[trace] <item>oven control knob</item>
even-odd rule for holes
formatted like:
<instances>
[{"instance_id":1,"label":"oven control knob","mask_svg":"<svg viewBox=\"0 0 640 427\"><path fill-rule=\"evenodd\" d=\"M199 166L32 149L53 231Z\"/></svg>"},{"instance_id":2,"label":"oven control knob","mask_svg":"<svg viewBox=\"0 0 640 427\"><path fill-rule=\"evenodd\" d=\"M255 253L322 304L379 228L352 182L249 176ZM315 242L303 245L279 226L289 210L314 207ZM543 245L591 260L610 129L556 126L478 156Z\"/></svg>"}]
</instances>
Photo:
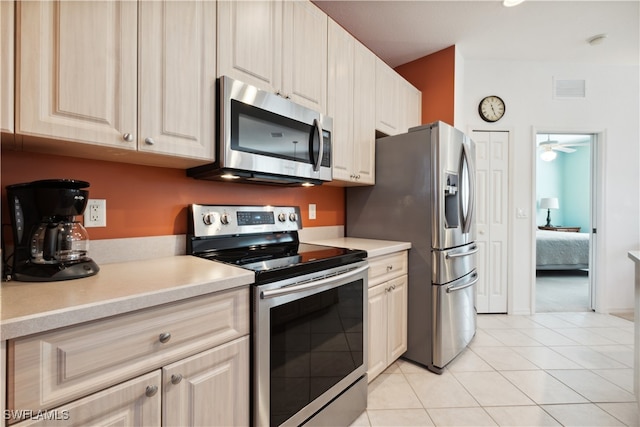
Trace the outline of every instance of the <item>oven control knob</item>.
<instances>
[{"instance_id":1,"label":"oven control knob","mask_svg":"<svg viewBox=\"0 0 640 427\"><path fill-rule=\"evenodd\" d=\"M296 213L290 213L289 216L289 220L293 222L297 221L298 218Z\"/></svg>"},{"instance_id":2,"label":"oven control knob","mask_svg":"<svg viewBox=\"0 0 640 427\"><path fill-rule=\"evenodd\" d=\"M285 222L286 220L286 214L284 213L279 213L278 216L278 220L281 222Z\"/></svg>"},{"instance_id":3,"label":"oven control knob","mask_svg":"<svg viewBox=\"0 0 640 427\"><path fill-rule=\"evenodd\" d=\"M203 221L205 225L212 225L213 223L213 214L211 213L205 213L203 216Z\"/></svg>"},{"instance_id":4,"label":"oven control knob","mask_svg":"<svg viewBox=\"0 0 640 427\"><path fill-rule=\"evenodd\" d=\"M228 214L222 214L220 217L220 222L224 225L228 225L229 223L229 219Z\"/></svg>"}]
</instances>

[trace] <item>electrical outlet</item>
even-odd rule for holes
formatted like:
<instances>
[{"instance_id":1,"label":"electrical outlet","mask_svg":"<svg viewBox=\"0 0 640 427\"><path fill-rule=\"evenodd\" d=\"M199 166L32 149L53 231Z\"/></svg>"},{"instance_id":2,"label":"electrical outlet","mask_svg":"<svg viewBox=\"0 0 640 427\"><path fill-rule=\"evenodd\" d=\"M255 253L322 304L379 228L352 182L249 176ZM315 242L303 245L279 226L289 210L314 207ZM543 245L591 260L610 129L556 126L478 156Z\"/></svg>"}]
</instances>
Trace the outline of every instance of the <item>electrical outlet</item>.
<instances>
[{"instance_id":1,"label":"electrical outlet","mask_svg":"<svg viewBox=\"0 0 640 427\"><path fill-rule=\"evenodd\" d=\"M106 227L106 200L102 199L89 199L84 213L84 227Z\"/></svg>"},{"instance_id":2,"label":"electrical outlet","mask_svg":"<svg viewBox=\"0 0 640 427\"><path fill-rule=\"evenodd\" d=\"M316 219L316 204L309 204L309 219L311 220Z\"/></svg>"}]
</instances>

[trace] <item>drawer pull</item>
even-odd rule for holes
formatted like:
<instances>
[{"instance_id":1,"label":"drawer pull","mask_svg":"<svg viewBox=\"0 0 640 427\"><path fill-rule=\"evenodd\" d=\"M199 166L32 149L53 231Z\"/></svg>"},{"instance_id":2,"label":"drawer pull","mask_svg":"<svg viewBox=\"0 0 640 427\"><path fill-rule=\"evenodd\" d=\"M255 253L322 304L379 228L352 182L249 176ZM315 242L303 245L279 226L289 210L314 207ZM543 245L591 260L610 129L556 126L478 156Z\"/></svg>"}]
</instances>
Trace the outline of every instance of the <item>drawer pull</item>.
<instances>
[{"instance_id":1,"label":"drawer pull","mask_svg":"<svg viewBox=\"0 0 640 427\"><path fill-rule=\"evenodd\" d=\"M163 333L162 332L159 336L159 341L162 343L166 343L170 340L171 336L171 333L167 332Z\"/></svg>"},{"instance_id":2,"label":"drawer pull","mask_svg":"<svg viewBox=\"0 0 640 427\"><path fill-rule=\"evenodd\" d=\"M151 385L146 387L145 395L148 397L153 397L158 391L158 387L155 385Z\"/></svg>"},{"instance_id":3,"label":"drawer pull","mask_svg":"<svg viewBox=\"0 0 640 427\"><path fill-rule=\"evenodd\" d=\"M387 265L387 272L389 272L393 270L393 265L389 265L388 267Z\"/></svg>"},{"instance_id":4,"label":"drawer pull","mask_svg":"<svg viewBox=\"0 0 640 427\"><path fill-rule=\"evenodd\" d=\"M171 376L171 383L175 385L180 383L183 378L181 374L174 374L172 375Z\"/></svg>"}]
</instances>

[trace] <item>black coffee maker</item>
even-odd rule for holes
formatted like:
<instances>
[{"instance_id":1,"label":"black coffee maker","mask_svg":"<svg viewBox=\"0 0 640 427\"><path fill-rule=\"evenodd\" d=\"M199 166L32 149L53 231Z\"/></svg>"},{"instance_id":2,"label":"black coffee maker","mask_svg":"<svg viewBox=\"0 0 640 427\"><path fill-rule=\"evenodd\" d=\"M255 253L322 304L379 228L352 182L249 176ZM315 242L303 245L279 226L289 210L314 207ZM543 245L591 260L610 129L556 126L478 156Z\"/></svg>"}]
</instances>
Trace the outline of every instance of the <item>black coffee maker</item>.
<instances>
[{"instance_id":1,"label":"black coffee maker","mask_svg":"<svg viewBox=\"0 0 640 427\"><path fill-rule=\"evenodd\" d=\"M83 214L88 201L88 182L68 179L51 179L11 185L6 187L12 225L14 248L11 272L12 278L19 281L38 282L67 280L95 275L99 271L99 267L87 254L89 238L82 224L76 221L75 217Z\"/></svg>"}]
</instances>

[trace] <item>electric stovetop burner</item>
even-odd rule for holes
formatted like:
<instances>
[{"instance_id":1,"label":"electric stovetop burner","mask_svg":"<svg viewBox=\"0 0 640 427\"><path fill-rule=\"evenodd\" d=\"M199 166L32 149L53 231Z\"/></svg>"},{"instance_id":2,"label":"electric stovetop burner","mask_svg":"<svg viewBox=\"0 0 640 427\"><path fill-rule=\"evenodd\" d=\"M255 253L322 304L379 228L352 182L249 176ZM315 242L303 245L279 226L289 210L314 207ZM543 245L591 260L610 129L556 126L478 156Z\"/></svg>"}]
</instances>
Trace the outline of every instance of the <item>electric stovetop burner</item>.
<instances>
[{"instance_id":1,"label":"electric stovetop burner","mask_svg":"<svg viewBox=\"0 0 640 427\"><path fill-rule=\"evenodd\" d=\"M360 261L367 256L366 251L343 248L300 243L297 230L302 229L298 207L190 205L189 216L189 231L187 241L187 253L203 258L235 265L255 272L257 285L324 270Z\"/></svg>"}]
</instances>

